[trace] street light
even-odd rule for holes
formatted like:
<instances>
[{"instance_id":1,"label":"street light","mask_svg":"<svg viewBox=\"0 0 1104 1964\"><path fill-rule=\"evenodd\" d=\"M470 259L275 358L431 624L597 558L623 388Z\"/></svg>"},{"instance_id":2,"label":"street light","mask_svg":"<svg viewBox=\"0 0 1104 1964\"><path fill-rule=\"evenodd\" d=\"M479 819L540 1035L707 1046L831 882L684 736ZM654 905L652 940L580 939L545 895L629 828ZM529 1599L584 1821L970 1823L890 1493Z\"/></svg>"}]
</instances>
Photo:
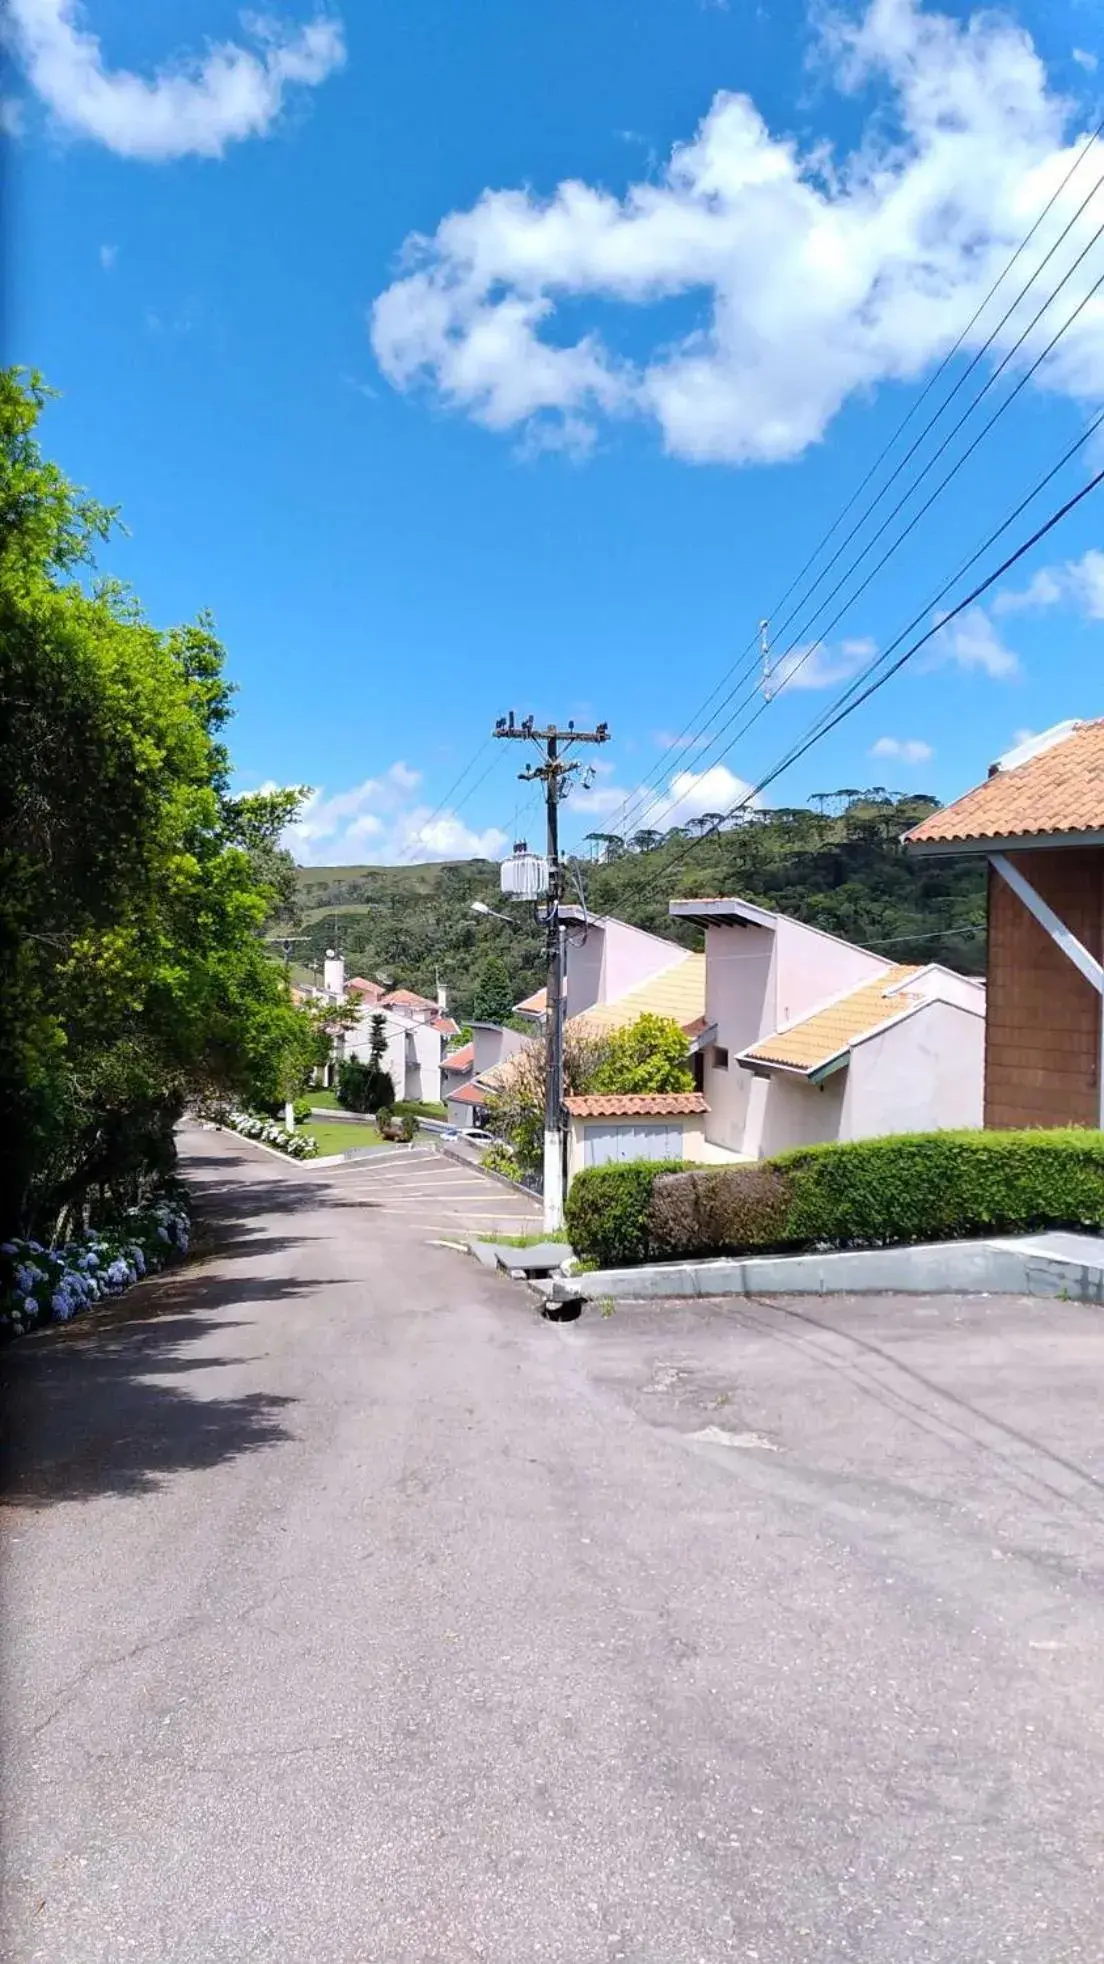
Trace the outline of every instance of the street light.
<instances>
[{"instance_id":1,"label":"street light","mask_svg":"<svg viewBox=\"0 0 1104 1964\"><path fill-rule=\"evenodd\" d=\"M470 904L470 911L482 917L489 917L505 923L512 927L517 924L511 917L489 907L488 903L478 900L473 900Z\"/></svg>"}]
</instances>

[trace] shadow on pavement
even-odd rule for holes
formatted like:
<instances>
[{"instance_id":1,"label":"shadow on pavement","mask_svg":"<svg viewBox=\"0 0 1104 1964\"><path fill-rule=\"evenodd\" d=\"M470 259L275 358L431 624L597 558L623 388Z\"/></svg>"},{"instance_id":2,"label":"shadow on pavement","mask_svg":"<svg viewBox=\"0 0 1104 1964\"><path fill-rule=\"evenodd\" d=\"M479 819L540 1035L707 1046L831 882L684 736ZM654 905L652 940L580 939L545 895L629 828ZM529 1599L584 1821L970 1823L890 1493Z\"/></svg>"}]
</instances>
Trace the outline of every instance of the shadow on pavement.
<instances>
[{"instance_id":1,"label":"shadow on pavement","mask_svg":"<svg viewBox=\"0 0 1104 1964\"><path fill-rule=\"evenodd\" d=\"M205 1469L292 1438L280 1415L295 1400L260 1392L221 1398L169 1381L206 1370L216 1385L218 1369L240 1361L233 1355L234 1304L274 1303L314 1290L318 1283L265 1278L219 1279L197 1267L160 1278L116 1304L64 1328L50 1330L8 1346L3 1357L4 1434L1 1491L9 1506L44 1506L59 1501L141 1494L183 1469ZM214 1335L229 1340L222 1354L189 1354L186 1346Z\"/></svg>"}]
</instances>

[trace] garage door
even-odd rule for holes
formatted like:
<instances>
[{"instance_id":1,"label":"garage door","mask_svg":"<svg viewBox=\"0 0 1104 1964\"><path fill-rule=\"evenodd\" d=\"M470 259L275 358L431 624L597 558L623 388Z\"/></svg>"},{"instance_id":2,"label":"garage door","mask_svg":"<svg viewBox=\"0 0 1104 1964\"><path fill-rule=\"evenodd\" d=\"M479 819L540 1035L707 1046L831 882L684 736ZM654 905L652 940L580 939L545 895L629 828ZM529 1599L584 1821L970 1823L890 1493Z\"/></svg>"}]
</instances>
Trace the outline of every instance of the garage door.
<instances>
[{"instance_id":1,"label":"garage door","mask_svg":"<svg viewBox=\"0 0 1104 1964\"><path fill-rule=\"evenodd\" d=\"M588 1125L585 1130L584 1165L592 1166L636 1160L659 1160L682 1157L683 1144L682 1127L664 1121L630 1125Z\"/></svg>"}]
</instances>

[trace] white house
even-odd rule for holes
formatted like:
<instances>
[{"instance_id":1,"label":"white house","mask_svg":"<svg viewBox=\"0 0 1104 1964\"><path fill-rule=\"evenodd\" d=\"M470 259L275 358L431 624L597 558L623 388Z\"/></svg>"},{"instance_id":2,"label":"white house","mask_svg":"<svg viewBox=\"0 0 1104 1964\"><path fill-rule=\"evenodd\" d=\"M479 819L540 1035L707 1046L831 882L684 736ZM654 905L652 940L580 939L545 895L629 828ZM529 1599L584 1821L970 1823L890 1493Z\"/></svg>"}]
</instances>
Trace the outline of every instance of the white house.
<instances>
[{"instance_id":1,"label":"white house","mask_svg":"<svg viewBox=\"0 0 1104 1964\"><path fill-rule=\"evenodd\" d=\"M659 975L686 962L688 951L674 942L609 917L588 916L579 908L569 906L561 908L561 918L568 927L566 962L565 1012L568 1019L598 1004L615 1001Z\"/></svg>"},{"instance_id":2,"label":"white house","mask_svg":"<svg viewBox=\"0 0 1104 1964\"><path fill-rule=\"evenodd\" d=\"M345 1058L367 1062L370 1053L373 1021L377 1015L382 1017L386 1041L383 1066L392 1078L397 1102L408 1101L440 1102L442 1095L442 1056L445 1038L436 1022L397 1009L376 1006L364 1008L353 1028L344 1035L342 1053Z\"/></svg>"},{"instance_id":3,"label":"white house","mask_svg":"<svg viewBox=\"0 0 1104 1964\"><path fill-rule=\"evenodd\" d=\"M708 1113L704 1127L707 1145L742 1158L758 1158L801 1143L878 1136L886 1133L981 1126L985 1003L984 984L936 965L903 967L803 923L736 898L672 901L672 916L696 921L706 929L705 1025L694 1041Z\"/></svg>"}]
</instances>

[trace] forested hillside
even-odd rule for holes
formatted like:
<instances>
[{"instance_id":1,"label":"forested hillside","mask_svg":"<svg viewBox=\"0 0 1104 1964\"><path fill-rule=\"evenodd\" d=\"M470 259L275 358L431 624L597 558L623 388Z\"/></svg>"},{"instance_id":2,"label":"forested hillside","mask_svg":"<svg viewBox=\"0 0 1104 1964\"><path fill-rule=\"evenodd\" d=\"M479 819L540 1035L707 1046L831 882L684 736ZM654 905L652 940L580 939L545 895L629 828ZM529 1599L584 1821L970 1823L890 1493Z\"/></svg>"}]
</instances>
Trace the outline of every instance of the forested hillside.
<instances>
[{"instance_id":1,"label":"forested hillside","mask_svg":"<svg viewBox=\"0 0 1104 1964\"><path fill-rule=\"evenodd\" d=\"M599 858L574 861L590 907L698 947L701 935L669 921L666 902L678 895L739 894L901 960L937 960L969 973L985 969L985 872L973 861L914 861L901 852L899 838L935 801L881 792L847 790L819 796L810 807L766 810L707 837L683 829L626 842L613 835L595 835L591 843ZM455 864L381 867L300 868L298 876L298 919L287 924L295 967L316 970L328 945L345 953L352 971L432 993L437 977L449 987L450 1006L467 1017L489 967L504 961L516 998L540 984L542 939L528 909L510 907L499 898L497 866L479 860ZM510 912L514 927L471 913L473 898Z\"/></svg>"}]
</instances>

